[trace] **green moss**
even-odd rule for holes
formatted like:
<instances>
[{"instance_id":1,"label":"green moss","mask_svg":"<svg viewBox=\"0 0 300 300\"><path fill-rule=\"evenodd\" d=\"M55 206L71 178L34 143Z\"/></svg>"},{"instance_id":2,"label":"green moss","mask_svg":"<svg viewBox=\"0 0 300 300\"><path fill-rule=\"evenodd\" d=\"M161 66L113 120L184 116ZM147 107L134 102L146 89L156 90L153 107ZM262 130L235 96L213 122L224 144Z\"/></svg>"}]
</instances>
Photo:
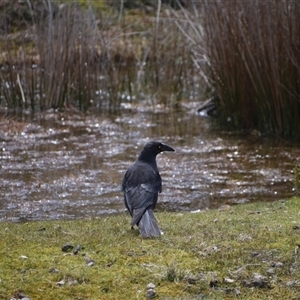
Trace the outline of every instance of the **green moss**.
<instances>
[{"instance_id":1,"label":"green moss","mask_svg":"<svg viewBox=\"0 0 300 300\"><path fill-rule=\"evenodd\" d=\"M200 213L156 213L164 234L161 238L144 240L140 238L137 231L130 230L128 214L89 220L31 222L22 224L8 223L0 223L0 299L10 299L19 289L32 299L124 299L145 298L147 284L151 282L156 285L157 299L230 299L237 297L244 299L299 299L300 264L299 257L300 246L299 229L299 212L300 204L299 197L286 202L262 203L236 206L226 211L218 211L214 210ZM67 243L84 246L77 254L62 252L61 247ZM265 281L261 288L253 287L256 274L261 274ZM94 260L93 267L87 264Z\"/></svg>"}]
</instances>

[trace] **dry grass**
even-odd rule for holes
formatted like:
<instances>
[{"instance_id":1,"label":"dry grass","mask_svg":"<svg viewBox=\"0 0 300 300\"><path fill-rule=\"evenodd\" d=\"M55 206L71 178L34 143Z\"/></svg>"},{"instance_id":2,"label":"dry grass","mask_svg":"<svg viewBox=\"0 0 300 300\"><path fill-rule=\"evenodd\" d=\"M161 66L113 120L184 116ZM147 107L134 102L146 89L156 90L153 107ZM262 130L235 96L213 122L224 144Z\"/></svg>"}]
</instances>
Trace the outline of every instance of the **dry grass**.
<instances>
[{"instance_id":1,"label":"dry grass","mask_svg":"<svg viewBox=\"0 0 300 300\"><path fill-rule=\"evenodd\" d=\"M300 4L295 1L216 1L212 2L203 0L202 5L202 10L198 12L198 17L187 15L196 36L195 45L195 56L200 72L204 76L210 90L218 99L219 119L224 126L248 130L256 129L264 133L270 133L293 140L299 140L300 118L300 55L299 47L300 43Z\"/></svg>"},{"instance_id":2,"label":"dry grass","mask_svg":"<svg viewBox=\"0 0 300 300\"><path fill-rule=\"evenodd\" d=\"M188 45L176 26L174 20L166 10L159 6L153 15L128 11L121 15L116 11L110 10L100 10L90 6L85 7L74 1L68 1L64 5L56 6L52 2L48 2L48 7L43 13L43 17L35 18L32 25L28 26L29 36L20 34L18 40L9 38L6 34L1 48L0 99L2 106L15 109L30 109L34 112L49 108L61 108L72 106L85 110L91 107L108 108L112 110L120 108L120 102L128 102L138 100L150 100L149 103L158 102L171 106L182 99L188 97L194 87L191 79L194 69L190 54Z\"/></svg>"}]
</instances>

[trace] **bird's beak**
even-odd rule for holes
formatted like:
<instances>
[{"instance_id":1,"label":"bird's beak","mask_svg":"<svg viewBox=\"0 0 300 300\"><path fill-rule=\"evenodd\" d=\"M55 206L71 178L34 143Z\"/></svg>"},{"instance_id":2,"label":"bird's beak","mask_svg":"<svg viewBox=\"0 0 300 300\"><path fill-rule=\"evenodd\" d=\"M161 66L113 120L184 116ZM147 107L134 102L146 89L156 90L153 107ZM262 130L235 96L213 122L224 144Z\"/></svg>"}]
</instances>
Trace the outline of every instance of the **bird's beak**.
<instances>
[{"instance_id":1,"label":"bird's beak","mask_svg":"<svg viewBox=\"0 0 300 300\"><path fill-rule=\"evenodd\" d=\"M173 148L165 144L162 144L161 152L162 151L175 151Z\"/></svg>"}]
</instances>

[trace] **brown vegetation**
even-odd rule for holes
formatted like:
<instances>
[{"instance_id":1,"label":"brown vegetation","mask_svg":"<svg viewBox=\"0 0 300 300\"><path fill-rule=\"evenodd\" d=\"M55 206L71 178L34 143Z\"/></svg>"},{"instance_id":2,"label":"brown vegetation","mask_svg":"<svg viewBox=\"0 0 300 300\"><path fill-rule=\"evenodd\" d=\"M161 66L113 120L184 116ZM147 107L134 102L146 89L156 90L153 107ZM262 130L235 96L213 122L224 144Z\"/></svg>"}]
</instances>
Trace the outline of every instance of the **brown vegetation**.
<instances>
[{"instance_id":1,"label":"brown vegetation","mask_svg":"<svg viewBox=\"0 0 300 300\"><path fill-rule=\"evenodd\" d=\"M237 128L249 130L254 129L275 134L290 139L299 140L300 115L300 5L297 1L236 1L203 1L203 9L200 19L190 19L191 23L196 33L202 37L201 41L205 41L205 45L198 43L197 61L211 90L219 100L218 104L219 118L222 123L231 128Z\"/></svg>"},{"instance_id":2,"label":"brown vegetation","mask_svg":"<svg viewBox=\"0 0 300 300\"><path fill-rule=\"evenodd\" d=\"M183 98L201 99L204 89L217 100L219 122L224 127L277 135L295 141L299 141L300 115L300 5L297 1L221 1L213 2L204 0L200 2L190 1L169 1L181 10L174 10L160 2L142 1L129 10L127 1L121 1L117 8L109 5L103 1L97 2L98 7L92 7L86 1L83 6L80 1L72 1L61 4L49 1L40 6L34 0L26 1L27 9L11 4L9 14L1 8L0 25L2 36L0 40L0 106L12 109L29 109L34 112L49 108L61 108L72 106L84 111L90 108L118 109L122 103L145 100L147 104L159 102L167 106L177 105ZM136 9L142 3L144 9Z\"/></svg>"},{"instance_id":3,"label":"brown vegetation","mask_svg":"<svg viewBox=\"0 0 300 300\"><path fill-rule=\"evenodd\" d=\"M193 68L188 46L172 18L161 7L157 7L157 14L152 16L141 13L137 15L126 12L121 19L117 12L96 13L93 7L84 8L77 3L65 4L57 7L50 1L45 16L26 29L31 33L18 39L9 39L7 34L2 44L1 57L0 90L1 104L13 109L19 108L37 111L47 108L61 108L71 105L85 110L91 107L105 107L111 109L119 108L121 102L131 101L136 98L162 102L167 105L174 105L191 91Z\"/></svg>"}]
</instances>

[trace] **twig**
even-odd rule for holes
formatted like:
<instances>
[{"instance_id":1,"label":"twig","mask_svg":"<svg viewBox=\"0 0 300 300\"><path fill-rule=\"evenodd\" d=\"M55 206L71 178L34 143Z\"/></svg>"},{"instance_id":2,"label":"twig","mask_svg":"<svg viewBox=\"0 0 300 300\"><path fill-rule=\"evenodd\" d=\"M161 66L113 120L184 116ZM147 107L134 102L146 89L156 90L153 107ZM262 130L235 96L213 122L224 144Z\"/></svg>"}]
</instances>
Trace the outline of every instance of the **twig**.
<instances>
[{"instance_id":1,"label":"twig","mask_svg":"<svg viewBox=\"0 0 300 300\"><path fill-rule=\"evenodd\" d=\"M21 94L23 104L24 102L25 104L25 98L22 86L20 81L20 77L18 72L17 77L17 82L19 86Z\"/></svg>"}]
</instances>

